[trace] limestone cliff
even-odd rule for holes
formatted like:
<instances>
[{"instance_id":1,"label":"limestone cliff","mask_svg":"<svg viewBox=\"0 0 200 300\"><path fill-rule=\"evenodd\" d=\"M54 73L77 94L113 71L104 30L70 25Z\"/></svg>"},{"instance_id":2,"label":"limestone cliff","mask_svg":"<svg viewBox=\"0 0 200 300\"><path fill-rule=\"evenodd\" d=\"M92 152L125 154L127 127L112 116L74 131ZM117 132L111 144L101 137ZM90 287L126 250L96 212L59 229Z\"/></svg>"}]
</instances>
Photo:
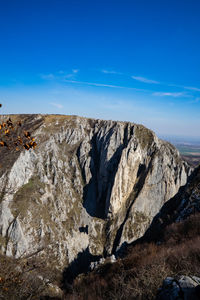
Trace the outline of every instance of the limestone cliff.
<instances>
[{"instance_id":1,"label":"limestone cliff","mask_svg":"<svg viewBox=\"0 0 200 300\"><path fill-rule=\"evenodd\" d=\"M189 177L186 185L180 188L179 192L175 196L165 203L156 216L155 216L151 225L145 234L142 239L145 241L149 240L152 241L162 241L163 237L165 234L166 229L168 225L182 221L195 214L200 212L200 164L192 173Z\"/></svg>"},{"instance_id":2,"label":"limestone cliff","mask_svg":"<svg viewBox=\"0 0 200 300\"><path fill-rule=\"evenodd\" d=\"M37 255L45 259L48 263L61 269L75 259L79 253L87 249L92 257L114 254L124 243L130 243L142 236L155 216L166 201L173 197L186 182L190 169L180 158L178 151L170 144L157 138L154 133L141 125L125 122L119 122L88 119L75 116L47 115L24 115L12 117L22 119L24 128L29 128L37 139L38 147L34 150L15 152L8 152L4 149L0 149L0 174L1 178L0 191L0 238L1 252L9 256L21 257L31 255Z\"/></svg>"}]
</instances>

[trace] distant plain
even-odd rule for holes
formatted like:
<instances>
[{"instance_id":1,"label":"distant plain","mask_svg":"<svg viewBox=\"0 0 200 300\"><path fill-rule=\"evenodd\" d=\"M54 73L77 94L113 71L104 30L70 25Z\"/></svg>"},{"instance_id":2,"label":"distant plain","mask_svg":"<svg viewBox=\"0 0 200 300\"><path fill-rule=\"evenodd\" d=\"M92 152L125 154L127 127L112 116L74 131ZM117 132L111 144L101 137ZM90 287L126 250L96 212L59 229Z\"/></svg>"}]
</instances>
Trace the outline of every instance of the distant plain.
<instances>
[{"instance_id":1,"label":"distant plain","mask_svg":"<svg viewBox=\"0 0 200 300\"><path fill-rule=\"evenodd\" d=\"M198 166L200 163L200 141L199 144L195 143L174 143L174 144L179 151L183 159L187 161L190 165L194 166Z\"/></svg>"},{"instance_id":2,"label":"distant plain","mask_svg":"<svg viewBox=\"0 0 200 300\"><path fill-rule=\"evenodd\" d=\"M200 163L200 138L196 137L190 137L170 136L160 136L160 138L161 138L168 141L176 147L179 151L183 159L188 162L191 166L195 167L199 165Z\"/></svg>"}]
</instances>

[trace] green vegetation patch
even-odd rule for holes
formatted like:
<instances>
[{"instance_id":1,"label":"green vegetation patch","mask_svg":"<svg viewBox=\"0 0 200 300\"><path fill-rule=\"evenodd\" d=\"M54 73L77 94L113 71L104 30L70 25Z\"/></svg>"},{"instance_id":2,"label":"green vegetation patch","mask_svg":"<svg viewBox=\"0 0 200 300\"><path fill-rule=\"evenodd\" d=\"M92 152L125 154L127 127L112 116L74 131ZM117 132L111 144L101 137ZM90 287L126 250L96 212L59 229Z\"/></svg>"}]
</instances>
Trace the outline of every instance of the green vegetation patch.
<instances>
[{"instance_id":1,"label":"green vegetation patch","mask_svg":"<svg viewBox=\"0 0 200 300\"><path fill-rule=\"evenodd\" d=\"M152 131L148 129L141 125L135 125L135 137L138 139L142 149L144 149L148 147L152 144L154 140L154 136Z\"/></svg>"},{"instance_id":2,"label":"green vegetation patch","mask_svg":"<svg viewBox=\"0 0 200 300\"><path fill-rule=\"evenodd\" d=\"M15 217L19 215L24 216L26 216L28 208L35 203L36 203L37 199L39 199L41 195L39 193L39 189L44 187L44 184L40 181L38 177L32 177L27 184L24 185L15 193L14 198L11 205L11 209L14 216Z\"/></svg>"},{"instance_id":3,"label":"green vegetation patch","mask_svg":"<svg viewBox=\"0 0 200 300\"><path fill-rule=\"evenodd\" d=\"M95 222L94 226L96 235L90 236L90 250L93 255L102 255L103 249L106 242L106 238L105 229L106 224L104 220L99 220L101 219L94 218L94 222ZM91 242L92 239L92 244Z\"/></svg>"},{"instance_id":4,"label":"green vegetation patch","mask_svg":"<svg viewBox=\"0 0 200 300\"><path fill-rule=\"evenodd\" d=\"M148 217L142 212L136 211L138 212L135 212L134 216L128 220L125 226L125 236L128 237L129 240L133 239L133 237L134 237L138 238L140 235L141 229L144 227L141 225L150 223L150 221Z\"/></svg>"},{"instance_id":5,"label":"green vegetation patch","mask_svg":"<svg viewBox=\"0 0 200 300\"><path fill-rule=\"evenodd\" d=\"M66 127L70 126L72 128L76 128L77 126L76 121L76 117L71 115L46 115L44 119L44 124L47 126L44 128L44 132L53 134L54 133L58 133L58 129L64 126Z\"/></svg>"},{"instance_id":6,"label":"green vegetation patch","mask_svg":"<svg viewBox=\"0 0 200 300\"><path fill-rule=\"evenodd\" d=\"M7 237L3 237L1 234L0 236L0 250L1 250L3 249L1 248L6 246L6 241L7 243L6 238Z\"/></svg>"}]
</instances>

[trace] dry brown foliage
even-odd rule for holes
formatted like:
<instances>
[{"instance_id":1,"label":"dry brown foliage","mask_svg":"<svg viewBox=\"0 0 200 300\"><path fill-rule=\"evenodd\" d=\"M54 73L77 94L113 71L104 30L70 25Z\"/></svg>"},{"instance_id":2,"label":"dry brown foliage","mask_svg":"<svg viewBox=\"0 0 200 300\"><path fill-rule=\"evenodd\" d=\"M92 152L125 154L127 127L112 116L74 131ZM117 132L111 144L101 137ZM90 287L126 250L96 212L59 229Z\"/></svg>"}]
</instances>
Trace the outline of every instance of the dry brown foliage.
<instances>
[{"instance_id":1,"label":"dry brown foliage","mask_svg":"<svg viewBox=\"0 0 200 300\"><path fill-rule=\"evenodd\" d=\"M46 263L40 259L36 258L24 259L16 259L10 258L4 255L0 255L0 299L7 300L38 299L45 295L48 290L48 286L52 283L59 282L59 276L51 269L46 267Z\"/></svg>"},{"instance_id":2,"label":"dry brown foliage","mask_svg":"<svg viewBox=\"0 0 200 300\"><path fill-rule=\"evenodd\" d=\"M200 276L200 214L196 214L182 222L170 225L166 230L164 240L160 245L153 243L139 244L130 248L127 257L118 261L113 264L109 263L100 267L95 271L81 278L77 278L73 285L71 294L67 294L67 299L74 300L74 299L87 300L107 300L146 299L155 299L158 288L162 285L162 280L168 276L176 276L180 274Z\"/></svg>"},{"instance_id":3,"label":"dry brown foliage","mask_svg":"<svg viewBox=\"0 0 200 300\"><path fill-rule=\"evenodd\" d=\"M34 149L38 145L37 144L34 137L31 137L31 133L30 132L26 130L22 130L22 125L23 125L21 120L16 121L18 122L13 122L10 117L7 119L0 123L0 147L4 147L8 149L8 150L13 149L17 151L19 151L23 149L29 150L30 149ZM0 107L2 107L2 104L0 104Z\"/></svg>"}]
</instances>

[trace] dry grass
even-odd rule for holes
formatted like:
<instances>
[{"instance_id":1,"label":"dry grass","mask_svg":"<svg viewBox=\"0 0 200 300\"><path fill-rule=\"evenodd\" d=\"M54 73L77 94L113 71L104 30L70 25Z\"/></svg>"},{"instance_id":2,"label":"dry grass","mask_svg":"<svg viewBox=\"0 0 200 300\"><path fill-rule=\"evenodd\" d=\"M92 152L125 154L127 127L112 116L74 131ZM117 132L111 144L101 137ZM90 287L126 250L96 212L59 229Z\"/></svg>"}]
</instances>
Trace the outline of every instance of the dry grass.
<instances>
[{"instance_id":1,"label":"dry grass","mask_svg":"<svg viewBox=\"0 0 200 300\"><path fill-rule=\"evenodd\" d=\"M108 263L101 266L96 270L85 276L82 275L75 279L74 283L68 287L68 291L62 299L75 300L141 300L155 299L156 294L158 289L161 285L164 278L168 276L176 276L182 274L200 276L200 213L192 216L183 222L171 225L166 228L162 244L148 243L144 243L129 247L127 257L120 259L115 263ZM60 299L58 298L51 298L46 289L46 281L40 279L37 274L42 274L43 278L49 278L50 282L55 282L55 271L45 268L45 263L35 259L25 260L18 260L10 259L4 256L0 256L0 299ZM43 295L49 295L49 297L43 297Z\"/></svg>"},{"instance_id":2,"label":"dry grass","mask_svg":"<svg viewBox=\"0 0 200 300\"><path fill-rule=\"evenodd\" d=\"M57 274L51 269L47 268L45 263L40 260L35 258L25 259L15 259L9 258L4 255L0 255L0 299L5 300L15 300L30 299L34 300L39 299L48 292L48 287L50 283L54 282L59 281L59 278L56 278ZM47 280L43 280L44 277Z\"/></svg>"},{"instance_id":3,"label":"dry grass","mask_svg":"<svg viewBox=\"0 0 200 300\"><path fill-rule=\"evenodd\" d=\"M127 257L113 264L110 263L102 266L97 270L81 278L77 278L72 286L71 293L68 293L66 297L71 300L77 299L78 300L105 300L147 299L154 299L158 289L161 285L164 278L168 276L176 276L180 274L200 276L200 218L200 214L192 216L182 223L174 224L170 225L166 230L163 243L159 245L153 243L145 244L140 244L130 248Z\"/></svg>"}]
</instances>

